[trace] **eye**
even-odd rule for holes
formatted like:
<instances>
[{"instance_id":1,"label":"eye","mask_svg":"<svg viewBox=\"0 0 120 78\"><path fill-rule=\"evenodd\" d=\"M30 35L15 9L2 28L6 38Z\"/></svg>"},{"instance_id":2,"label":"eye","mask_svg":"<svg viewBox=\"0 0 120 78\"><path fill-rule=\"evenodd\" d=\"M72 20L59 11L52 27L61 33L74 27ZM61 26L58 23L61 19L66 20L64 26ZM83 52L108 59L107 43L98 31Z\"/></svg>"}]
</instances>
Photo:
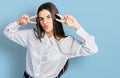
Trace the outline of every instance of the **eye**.
<instances>
[{"instance_id":1,"label":"eye","mask_svg":"<svg viewBox=\"0 0 120 78\"><path fill-rule=\"evenodd\" d=\"M41 17L39 17L38 20L40 21L45 20Z\"/></svg>"},{"instance_id":2,"label":"eye","mask_svg":"<svg viewBox=\"0 0 120 78\"><path fill-rule=\"evenodd\" d=\"M47 18L51 18L50 14L49 16L48 14Z\"/></svg>"}]
</instances>

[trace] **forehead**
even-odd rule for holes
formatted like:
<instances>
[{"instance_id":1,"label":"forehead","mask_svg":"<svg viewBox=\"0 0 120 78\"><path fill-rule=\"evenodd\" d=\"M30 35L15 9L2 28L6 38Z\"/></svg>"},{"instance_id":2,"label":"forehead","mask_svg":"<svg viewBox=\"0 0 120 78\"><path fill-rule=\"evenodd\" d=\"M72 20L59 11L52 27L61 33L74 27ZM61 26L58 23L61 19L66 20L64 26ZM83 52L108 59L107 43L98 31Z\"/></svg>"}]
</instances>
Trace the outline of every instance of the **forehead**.
<instances>
[{"instance_id":1,"label":"forehead","mask_svg":"<svg viewBox=\"0 0 120 78\"><path fill-rule=\"evenodd\" d=\"M49 10L44 9L43 10L39 12L39 17L44 17L52 14L48 11Z\"/></svg>"}]
</instances>

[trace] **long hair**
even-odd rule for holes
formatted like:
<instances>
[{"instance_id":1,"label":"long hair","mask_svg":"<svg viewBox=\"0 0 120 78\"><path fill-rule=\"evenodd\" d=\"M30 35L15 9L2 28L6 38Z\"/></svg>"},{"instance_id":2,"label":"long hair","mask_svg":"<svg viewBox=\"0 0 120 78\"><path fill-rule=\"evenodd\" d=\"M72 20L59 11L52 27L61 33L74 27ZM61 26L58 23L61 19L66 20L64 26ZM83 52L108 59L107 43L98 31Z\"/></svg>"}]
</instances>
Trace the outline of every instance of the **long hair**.
<instances>
[{"instance_id":1,"label":"long hair","mask_svg":"<svg viewBox=\"0 0 120 78\"><path fill-rule=\"evenodd\" d=\"M58 10L54 4L50 2L48 2L43 4L38 8L37 15L38 16L39 12L45 9L46 10L47 10L51 13L53 22L53 34L56 40L58 40L62 38L65 38L66 37L63 29L62 23L61 23L55 20L57 19L55 18L59 19L61 18L56 15L58 12L59 14ZM34 29L35 32L37 32L37 34L35 34L37 38L41 41L41 38L44 37L44 32L45 32L41 25L40 24L39 18L37 17L36 22L37 22L36 27L38 29ZM61 71L59 73L58 77L60 78L61 75L67 70L69 62L69 61L68 59L65 65Z\"/></svg>"},{"instance_id":2,"label":"long hair","mask_svg":"<svg viewBox=\"0 0 120 78\"><path fill-rule=\"evenodd\" d=\"M59 19L61 18L56 15L58 12L59 14L58 10L54 4L50 2L48 2L43 4L38 8L37 15L38 16L39 12L45 9L46 10L48 10L51 14L53 22L53 35L55 38L55 39L59 38L60 39L66 37L63 29L62 23L61 23L55 20L57 19L55 18ZM36 35L39 40L42 40L40 39L44 36L44 32L45 32L41 25L40 24L39 18L37 16L36 22L38 23L36 24L37 28L36 26L37 30L36 28L37 35Z\"/></svg>"}]
</instances>

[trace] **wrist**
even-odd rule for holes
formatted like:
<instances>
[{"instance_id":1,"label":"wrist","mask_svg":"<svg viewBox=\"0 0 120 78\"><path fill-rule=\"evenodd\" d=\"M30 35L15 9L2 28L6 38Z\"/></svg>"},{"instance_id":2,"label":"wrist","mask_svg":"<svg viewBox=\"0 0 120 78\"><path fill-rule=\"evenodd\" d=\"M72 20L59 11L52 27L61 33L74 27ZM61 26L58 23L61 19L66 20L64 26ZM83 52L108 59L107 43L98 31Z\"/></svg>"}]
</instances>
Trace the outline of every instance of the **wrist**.
<instances>
[{"instance_id":1,"label":"wrist","mask_svg":"<svg viewBox=\"0 0 120 78\"><path fill-rule=\"evenodd\" d=\"M78 30L80 28L80 24L76 24L74 27L75 30Z\"/></svg>"},{"instance_id":2,"label":"wrist","mask_svg":"<svg viewBox=\"0 0 120 78\"><path fill-rule=\"evenodd\" d=\"M20 20L18 20L15 22L19 25L21 25Z\"/></svg>"}]
</instances>

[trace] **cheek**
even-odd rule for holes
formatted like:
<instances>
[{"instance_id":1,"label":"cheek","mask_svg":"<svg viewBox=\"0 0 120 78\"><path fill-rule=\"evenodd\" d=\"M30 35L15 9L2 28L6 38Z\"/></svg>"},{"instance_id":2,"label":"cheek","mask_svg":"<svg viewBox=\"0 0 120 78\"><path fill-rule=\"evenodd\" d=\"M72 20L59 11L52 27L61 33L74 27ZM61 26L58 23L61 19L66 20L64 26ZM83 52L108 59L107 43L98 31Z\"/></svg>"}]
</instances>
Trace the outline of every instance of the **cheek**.
<instances>
[{"instance_id":1,"label":"cheek","mask_svg":"<svg viewBox=\"0 0 120 78\"><path fill-rule=\"evenodd\" d=\"M51 26L53 29L53 22L51 22Z\"/></svg>"},{"instance_id":2,"label":"cheek","mask_svg":"<svg viewBox=\"0 0 120 78\"><path fill-rule=\"evenodd\" d=\"M53 21L52 19L48 22L53 25Z\"/></svg>"},{"instance_id":3,"label":"cheek","mask_svg":"<svg viewBox=\"0 0 120 78\"><path fill-rule=\"evenodd\" d=\"M49 25L53 27L53 23L52 23Z\"/></svg>"}]
</instances>

